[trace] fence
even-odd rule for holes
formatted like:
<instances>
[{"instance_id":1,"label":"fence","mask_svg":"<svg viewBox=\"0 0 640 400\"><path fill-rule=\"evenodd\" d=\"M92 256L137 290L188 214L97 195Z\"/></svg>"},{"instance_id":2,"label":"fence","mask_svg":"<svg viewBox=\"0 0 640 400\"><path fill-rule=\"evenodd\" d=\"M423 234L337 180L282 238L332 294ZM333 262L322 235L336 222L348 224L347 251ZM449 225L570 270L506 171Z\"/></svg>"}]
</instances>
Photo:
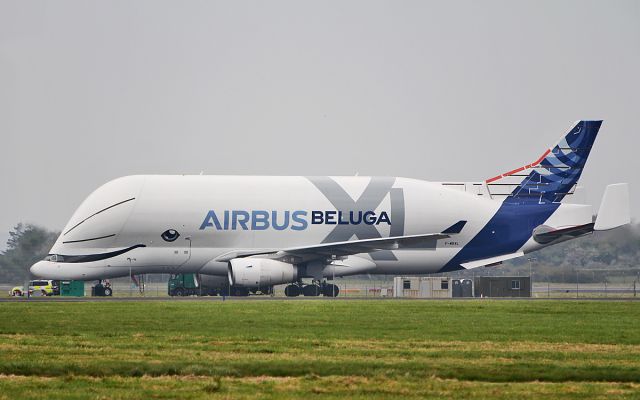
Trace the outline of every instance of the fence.
<instances>
[{"instance_id":1,"label":"fence","mask_svg":"<svg viewBox=\"0 0 640 400\"><path fill-rule=\"evenodd\" d=\"M595 275L590 270L582 270L572 274L573 279L569 282L549 282L543 274L532 274L533 285L532 298L640 298L640 283L637 272L619 271L609 271ZM393 277L385 276L377 279L359 278L355 277L337 279L332 282L337 285L340 291L339 297L366 298L393 298ZM149 275L141 282L144 287L143 291L127 278L120 278L111 280L114 297L168 297L167 288L168 275ZM0 296L4 297L9 296L9 291L15 286L21 286L25 283L0 283ZM275 287L273 297L284 297L284 289L287 285L279 285ZM94 282L85 282L85 295L89 296ZM460 277L450 273L449 277L459 279ZM599 279L594 283L594 276Z\"/></svg>"}]
</instances>

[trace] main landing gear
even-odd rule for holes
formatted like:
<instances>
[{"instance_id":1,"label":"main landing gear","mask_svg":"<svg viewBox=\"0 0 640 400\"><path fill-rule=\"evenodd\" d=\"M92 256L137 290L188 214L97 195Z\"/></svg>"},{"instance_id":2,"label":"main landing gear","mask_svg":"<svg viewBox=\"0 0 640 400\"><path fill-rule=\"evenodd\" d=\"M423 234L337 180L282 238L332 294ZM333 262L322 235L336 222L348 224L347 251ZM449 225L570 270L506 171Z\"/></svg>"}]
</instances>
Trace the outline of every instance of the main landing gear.
<instances>
[{"instance_id":1,"label":"main landing gear","mask_svg":"<svg viewBox=\"0 0 640 400\"><path fill-rule=\"evenodd\" d=\"M296 297L300 295L315 297L321 294L326 297L337 297L339 293L339 289L337 285L327 283L326 281L321 282L317 281L313 281L311 284L305 285L300 282L291 284L285 287L284 293L288 297Z\"/></svg>"}]
</instances>

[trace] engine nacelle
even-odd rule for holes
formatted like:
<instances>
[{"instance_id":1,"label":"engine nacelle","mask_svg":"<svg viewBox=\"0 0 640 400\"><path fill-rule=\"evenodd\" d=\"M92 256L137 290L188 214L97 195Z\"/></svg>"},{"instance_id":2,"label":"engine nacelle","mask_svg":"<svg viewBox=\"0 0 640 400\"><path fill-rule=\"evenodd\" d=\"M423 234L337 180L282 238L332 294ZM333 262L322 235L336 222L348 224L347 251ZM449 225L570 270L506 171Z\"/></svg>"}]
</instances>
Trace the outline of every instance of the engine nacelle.
<instances>
[{"instance_id":1,"label":"engine nacelle","mask_svg":"<svg viewBox=\"0 0 640 400\"><path fill-rule=\"evenodd\" d=\"M228 267L228 275L230 284L243 287L263 287L293 282L297 280L298 271L296 266L286 263L269 259L246 257L248 258L235 258L230 261Z\"/></svg>"}]
</instances>

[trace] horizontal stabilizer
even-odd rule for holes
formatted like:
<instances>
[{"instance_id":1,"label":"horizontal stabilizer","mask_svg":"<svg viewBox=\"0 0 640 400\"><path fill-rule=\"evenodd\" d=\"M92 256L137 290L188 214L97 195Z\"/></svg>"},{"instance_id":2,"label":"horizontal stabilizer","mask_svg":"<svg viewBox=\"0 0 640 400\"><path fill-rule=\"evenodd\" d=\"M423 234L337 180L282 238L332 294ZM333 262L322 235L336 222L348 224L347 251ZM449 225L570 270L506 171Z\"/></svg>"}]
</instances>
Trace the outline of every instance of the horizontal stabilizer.
<instances>
[{"instance_id":1,"label":"horizontal stabilizer","mask_svg":"<svg viewBox=\"0 0 640 400\"><path fill-rule=\"evenodd\" d=\"M466 269L471 269L479 267L492 265L494 264L498 264L504 261L523 256L525 254L522 252L516 252L518 253L513 253L499 256L462 263L460 264Z\"/></svg>"},{"instance_id":2,"label":"horizontal stabilizer","mask_svg":"<svg viewBox=\"0 0 640 400\"><path fill-rule=\"evenodd\" d=\"M607 186L596 218L594 229L597 231L609 230L630 223L629 189L627 183L621 183L617 184L612 184Z\"/></svg>"},{"instance_id":3,"label":"horizontal stabilizer","mask_svg":"<svg viewBox=\"0 0 640 400\"><path fill-rule=\"evenodd\" d=\"M594 223L589 223L587 224L572 226L555 229L545 225L541 225L534 229L533 234L533 238L537 243L544 244L549 244L553 242L564 241L592 233L594 230Z\"/></svg>"}]
</instances>

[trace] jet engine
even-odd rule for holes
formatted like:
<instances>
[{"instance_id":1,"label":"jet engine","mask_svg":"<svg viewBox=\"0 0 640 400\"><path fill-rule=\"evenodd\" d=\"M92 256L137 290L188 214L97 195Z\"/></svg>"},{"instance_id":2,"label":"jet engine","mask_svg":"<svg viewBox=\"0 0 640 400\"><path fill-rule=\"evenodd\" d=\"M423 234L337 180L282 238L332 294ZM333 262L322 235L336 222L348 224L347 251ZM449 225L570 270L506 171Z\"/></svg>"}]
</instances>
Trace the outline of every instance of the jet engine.
<instances>
[{"instance_id":1,"label":"jet engine","mask_svg":"<svg viewBox=\"0 0 640 400\"><path fill-rule=\"evenodd\" d=\"M297 281L298 273L297 267L291 264L269 259L248 257L246 258L236 258L231 260L228 265L228 275L230 284L243 287L264 287Z\"/></svg>"}]
</instances>

